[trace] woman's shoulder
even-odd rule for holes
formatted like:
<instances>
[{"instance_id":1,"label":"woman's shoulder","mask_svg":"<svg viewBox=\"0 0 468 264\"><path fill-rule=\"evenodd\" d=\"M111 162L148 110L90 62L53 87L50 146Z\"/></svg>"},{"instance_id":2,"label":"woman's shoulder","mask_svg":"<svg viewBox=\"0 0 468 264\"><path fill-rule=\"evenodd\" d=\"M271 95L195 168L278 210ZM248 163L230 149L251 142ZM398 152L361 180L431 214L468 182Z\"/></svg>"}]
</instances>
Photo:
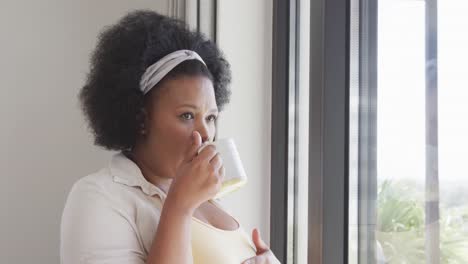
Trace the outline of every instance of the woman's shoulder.
<instances>
[{"instance_id":1,"label":"woman's shoulder","mask_svg":"<svg viewBox=\"0 0 468 264\"><path fill-rule=\"evenodd\" d=\"M109 203L120 206L118 207L130 206L135 203L135 199L142 199L137 190L128 185L122 184L113 176L108 167L106 167L87 175L77 180L72 186L68 195L68 199L74 198L81 199L85 197L91 197L90 201Z\"/></svg>"},{"instance_id":2,"label":"woman's shoulder","mask_svg":"<svg viewBox=\"0 0 468 264\"><path fill-rule=\"evenodd\" d=\"M118 250L129 250L123 253L134 252L143 254L143 247L148 239L142 234L149 229L141 225L141 215L145 216L139 208L139 203L125 193L125 186L114 182L107 168L103 169L82 177L73 184L66 200L61 219L61 254L67 259L89 258L96 257L112 259L122 255L115 255ZM117 238L109 241L109 237ZM108 252L102 249L110 249Z\"/></svg>"},{"instance_id":3,"label":"woman's shoulder","mask_svg":"<svg viewBox=\"0 0 468 264\"><path fill-rule=\"evenodd\" d=\"M151 220L152 224L157 223L161 212L156 202L150 199L137 189L117 182L106 167L100 170L85 176L76 181L71 188L67 197L62 214L62 226L69 226L73 223L76 224L77 218L84 216L100 223L105 222L113 223L117 225L124 223L130 224L134 230L145 230L148 228L144 224Z\"/></svg>"},{"instance_id":4,"label":"woman's shoulder","mask_svg":"<svg viewBox=\"0 0 468 264\"><path fill-rule=\"evenodd\" d=\"M112 181L105 168L87 175L75 181L72 185L70 189L66 200L65 207L66 208L72 205L81 205L89 208L89 204L108 204L112 199L112 188L108 188Z\"/></svg>"},{"instance_id":5,"label":"woman's shoulder","mask_svg":"<svg viewBox=\"0 0 468 264\"><path fill-rule=\"evenodd\" d=\"M72 184L69 194L71 196L93 195L97 198L116 199L125 195L126 192L131 191L129 186L123 185L121 181L122 175L127 175L126 177L130 178L134 171L129 170L125 171L124 168L129 166L125 161L120 154L115 154L105 166L98 170L80 178Z\"/></svg>"},{"instance_id":6,"label":"woman's shoulder","mask_svg":"<svg viewBox=\"0 0 468 264\"><path fill-rule=\"evenodd\" d=\"M110 174L108 168L103 168L97 171L80 178L73 183L70 190L70 194L73 194L87 192L101 192L105 191L106 187L113 182Z\"/></svg>"},{"instance_id":7,"label":"woman's shoulder","mask_svg":"<svg viewBox=\"0 0 468 264\"><path fill-rule=\"evenodd\" d=\"M147 190L148 184L143 183L139 176L137 167L119 154L113 156L108 165L77 180L70 189L66 203L77 203L83 205L83 203L93 203L93 206L103 206L117 208L121 211L126 212L131 215L138 211L139 207L148 208L148 206L155 207L154 210L159 211L158 203L157 199L147 194L152 194L152 190Z\"/></svg>"}]
</instances>

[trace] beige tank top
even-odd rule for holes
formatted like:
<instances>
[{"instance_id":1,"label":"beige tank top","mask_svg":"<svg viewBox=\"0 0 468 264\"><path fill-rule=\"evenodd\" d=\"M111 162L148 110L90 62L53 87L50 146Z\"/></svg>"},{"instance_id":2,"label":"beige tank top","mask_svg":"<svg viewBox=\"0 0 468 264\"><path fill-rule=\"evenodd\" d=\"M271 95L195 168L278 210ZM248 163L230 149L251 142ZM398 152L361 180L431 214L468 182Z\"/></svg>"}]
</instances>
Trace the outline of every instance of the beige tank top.
<instances>
[{"instance_id":1,"label":"beige tank top","mask_svg":"<svg viewBox=\"0 0 468 264\"><path fill-rule=\"evenodd\" d=\"M250 236L245 231L239 221L225 210L216 200L210 200L210 202L225 212L235 220L238 224L238 228L235 230L225 230L217 228L202 221L192 216L191 235L192 239L191 243L192 247L193 264L240 264L244 261L252 257L256 256L256 250ZM162 209L162 202L160 205Z\"/></svg>"},{"instance_id":2,"label":"beige tank top","mask_svg":"<svg viewBox=\"0 0 468 264\"><path fill-rule=\"evenodd\" d=\"M192 216L192 249L194 264L216 263L233 264L239 264L248 259L256 255L256 251L249 235L244 230L237 219L233 218L238 224L238 229L232 231L219 229L200 220ZM224 211L214 199L210 201L219 208Z\"/></svg>"}]
</instances>

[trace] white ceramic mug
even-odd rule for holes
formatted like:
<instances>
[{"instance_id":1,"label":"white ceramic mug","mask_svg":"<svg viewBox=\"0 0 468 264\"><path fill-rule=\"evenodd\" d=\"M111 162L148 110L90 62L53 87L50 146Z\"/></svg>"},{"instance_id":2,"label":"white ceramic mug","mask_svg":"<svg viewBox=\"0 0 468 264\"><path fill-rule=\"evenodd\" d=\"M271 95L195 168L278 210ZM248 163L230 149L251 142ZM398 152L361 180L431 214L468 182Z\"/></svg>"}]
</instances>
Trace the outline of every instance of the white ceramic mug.
<instances>
[{"instance_id":1,"label":"white ceramic mug","mask_svg":"<svg viewBox=\"0 0 468 264\"><path fill-rule=\"evenodd\" d=\"M203 149L205 147L209 145L214 145L216 148L216 150L220 155L223 161L223 165L225 169L225 173L221 189L219 193L213 199L218 199L224 196L229 193L234 192L247 183L247 177L233 138L223 138L223 139L219 139L213 142L204 142L197 152L200 153Z\"/></svg>"}]
</instances>

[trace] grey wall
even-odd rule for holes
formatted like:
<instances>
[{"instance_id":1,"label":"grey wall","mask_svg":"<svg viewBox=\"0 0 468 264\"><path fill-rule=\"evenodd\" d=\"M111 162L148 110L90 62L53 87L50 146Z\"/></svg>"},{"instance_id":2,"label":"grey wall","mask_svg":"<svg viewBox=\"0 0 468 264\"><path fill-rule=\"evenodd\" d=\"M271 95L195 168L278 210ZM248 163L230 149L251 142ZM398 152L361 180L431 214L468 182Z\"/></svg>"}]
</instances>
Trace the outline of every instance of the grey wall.
<instances>
[{"instance_id":1,"label":"grey wall","mask_svg":"<svg viewBox=\"0 0 468 264\"><path fill-rule=\"evenodd\" d=\"M251 1L247 0L226 1L220 0L218 6L218 42L232 66L233 76L231 104L227 107L220 119L219 128L219 137L232 136L236 142L249 179L248 186L225 198L225 203L240 219L242 223L249 233L253 227L258 227L265 241L269 242L270 218L270 167L271 123L271 90L272 18L272 0Z\"/></svg>"}]
</instances>

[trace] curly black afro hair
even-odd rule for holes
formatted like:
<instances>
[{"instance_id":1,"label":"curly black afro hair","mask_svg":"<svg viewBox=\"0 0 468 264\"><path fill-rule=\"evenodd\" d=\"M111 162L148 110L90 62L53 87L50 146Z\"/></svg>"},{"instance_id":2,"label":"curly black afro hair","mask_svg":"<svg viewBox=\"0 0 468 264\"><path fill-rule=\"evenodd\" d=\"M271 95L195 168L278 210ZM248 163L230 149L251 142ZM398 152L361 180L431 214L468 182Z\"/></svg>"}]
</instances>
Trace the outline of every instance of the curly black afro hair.
<instances>
[{"instance_id":1,"label":"curly black afro hair","mask_svg":"<svg viewBox=\"0 0 468 264\"><path fill-rule=\"evenodd\" d=\"M143 110L145 106L145 95L140 91L139 84L142 75L148 67L166 55L177 50L184 49L192 50L198 53L205 62L206 66L196 60L184 61L171 71L151 92L157 91L160 83L169 78L175 78L179 76L205 76L212 80L217 104L220 111L229 100L230 94L229 86L231 79L230 66L214 42L208 39L201 33L190 31L184 22L147 10L138 10L128 14L115 24L107 28L100 34L96 48L91 56L90 69L86 82L79 95L81 106L90 127L94 136L95 144L109 150L115 150L122 151L131 149L135 144L144 120Z\"/></svg>"}]
</instances>

